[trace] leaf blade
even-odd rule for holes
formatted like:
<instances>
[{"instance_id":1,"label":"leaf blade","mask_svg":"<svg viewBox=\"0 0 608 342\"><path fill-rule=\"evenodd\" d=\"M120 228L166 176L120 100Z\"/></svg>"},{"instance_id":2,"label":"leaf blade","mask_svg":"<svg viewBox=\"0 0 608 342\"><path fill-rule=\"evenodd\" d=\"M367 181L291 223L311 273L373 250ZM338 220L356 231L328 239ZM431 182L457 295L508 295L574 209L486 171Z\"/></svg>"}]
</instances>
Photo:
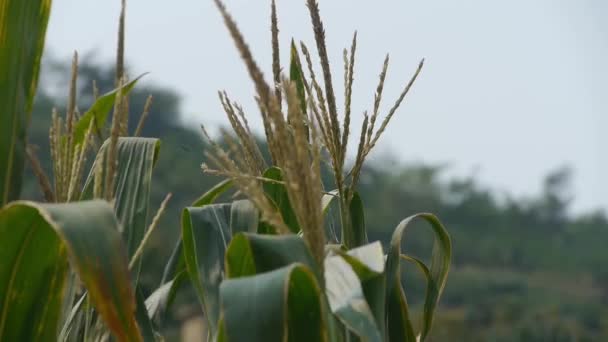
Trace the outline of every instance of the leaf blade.
<instances>
[{"instance_id":1,"label":"leaf blade","mask_svg":"<svg viewBox=\"0 0 608 342\"><path fill-rule=\"evenodd\" d=\"M404 338L397 327L400 321L406 325L407 338L412 339L413 328L410 321L404 292L401 286L399 269L401 256L401 243L406 228L414 220L421 219L427 222L431 227L435 236L435 240L433 245L431 265L428 269L431 277L427 279L427 290L423 312L422 328L420 332L422 342L428 335L432 326L433 316L446 283L451 261L452 248L450 236L437 217L428 213L419 213L405 219L398 225L393 234L386 262L387 274L387 300L389 304L388 323L390 334L396 334L400 338ZM400 308L395 305L397 302ZM391 317L391 312L395 317Z\"/></svg>"},{"instance_id":2,"label":"leaf blade","mask_svg":"<svg viewBox=\"0 0 608 342\"><path fill-rule=\"evenodd\" d=\"M22 174L25 160L26 132L30 118L33 101L37 86L41 58L43 51L48 20L50 14L51 0L34 0L30 1L4 0L0 9L0 70L4 71L0 75L0 120L2 124L0 128L0 206L19 197L22 181Z\"/></svg>"},{"instance_id":3,"label":"leaf blade","mask_svg":"<svg viewBox=\"0 0 608 342\"><path fill-rule=\"evenodd\" d=\"M322 319L322 306L320 289L313 273L305 266L301 264L294 264L272 271L259 274L255 276L230 279L223 282L220 289L223 327L221 337L229 341L299 341L327 341L327 331Z\"/></svg>"},{"instance_id":4,"label":"leaf blade","mask_svg":"<svg viewBox=\"0 0 608 342\"><path fill-rule=\"evenodd\" d=\"M120 137L117 145L118 165L115 188L115 212L122 225L122 233L126 244L129 257L135 252L144 236L147 228L147 220L153 169L159 154L160 144L159 139L147 138ZM94 176L95 164L105 158L97 158L85 183L82 199L89 199L93 197ZM100 148L98 154L105 156L109 148L109 139Z\"/></svg>"},{"instance_id":5,"label":"leaf blade","mask_svg":"<svg viewBox=\"0 0 608 342\"><path fill-rule=\"evenodd\" d=\"M336 256L330 256L325 259L325 270L326 292L332 312L352 331L365 341L376 342L382 342L382 337L374 316L364 295L362 285L357 275L349 263L340 255Z\"/></svg>"},{"instance_id":6,"label":"leaf blade","mask_svg":"<svg viewBox=\"0 0 608 342\"><path fill-rule=\"evenodd\" d=\"M91 121L94 121L93 129L100 131L104 127L109 113L112 109L117 95L119 91L122 91L123 96L128 94L134 87L139 80L147 74L144 73L133 80L127 83L120 88L115 89L99 97L85 114L77 122L74 127L74 145L82 144Z\"/></svg>"},{"instance_id":7,"label":"leaf blade","mask_svg":"<svg viewBox=\"0 0 608 342\"><path fill-rule=\"evenodd\" d=\"M264 172L263 176L265 179L269 179L276 182L264 182L263 187L267 196L280 212L284 222L293 233L297 234L300 230L296 215L291 205L285 185L278 183L283 181L282 171L277 167L270 167Z\"/></svg>"},{"instance_id":8,"label":"leaf blade","mask_svg":"<svg viewBox=\"0 0 608 342\"><path fill-rule=\"evenodd\" d=\"M32 237L39 240L33 247L43 250L63 248L67 251L50 262L66 265L62 270L53 273L55 265L44 264L36 255L35 250L27 249L31 254L27 260L17 264L21 270L26 270L31 274L48 274L65 279L68 255L79 275L98 311L108 326L119 339L141 340L139 328L135 320L135 299L128 272L126 254L120 235L117 230L118 224L111 207L104 201L86 201L66 204L38 204L31 202L14 202L0 211L0 235L3 239L20 231L27 227L34 227L37 233ZM15 303L15 297L9 295L2 299L3 314L0 320L0 338L24 336L23 325L13 324L19 320L29 323L32 317L24 318L31 309L35 318L37 311L46 311L55 324L47 323L48 327L44 332L44 336L56 339L57 329L63 291L56 286L52 293L57 296L56 305L47 306L45 302L33 302L25 303L26 309L20 309L19 302ZM7 293L41 293L35 289L28 289L26 285L32 283L32 279L24 283L22 278L21 282L6 282L6 275L9 270L6 264L0 264L0 287ZM28 326L24 326L27 331L38 331Z\"/></svg>"}]
</instances>

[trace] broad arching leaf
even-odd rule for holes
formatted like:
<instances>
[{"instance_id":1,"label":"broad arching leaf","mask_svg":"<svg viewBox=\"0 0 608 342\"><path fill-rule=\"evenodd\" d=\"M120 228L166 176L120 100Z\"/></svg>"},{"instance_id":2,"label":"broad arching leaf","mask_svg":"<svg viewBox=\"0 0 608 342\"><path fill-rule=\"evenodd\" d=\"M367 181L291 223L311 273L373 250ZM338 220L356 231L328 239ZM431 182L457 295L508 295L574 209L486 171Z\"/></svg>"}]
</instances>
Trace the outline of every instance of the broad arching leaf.
<instances>
[{"instance_id":1,"label":"broad arching leaf","mask_svg":"<svg viewBox=\"0 0 608 342\"><path fill-rule=\"evenodd\" d=\"M409 315L405 294L401 285L400 274L401 244L405 230L412 221L419 218L427 222L432 229L435 237L432 253L431 265L428 269L427 288L423 313L422 327L419 335L422 341L426 338L431 328L435 310L446 283L451 259L451 241L448 233L436 216L428 213L422 213L408 217L399 224L393 234L386 262L387 286L387 309L388 331L391 340L409 341L415 338L411 321Z\"/></svg>"},{"instance_id":2,"label":"broad arching leaf","mask_svg":"<svg viewBox=\"0 0 608 342\"><path fill-rule=\"evenodd\" d=\"M293 263L302 263L311 269L320 282L322 276L318 273L319 268L316 264L304 240L300 236L294 235L271 235L249 234L242 233L234 236L226 252L225 263L226 261L226 278L237 278L259 274L275 270Z\"/></svg>"},{"instance_id":3,"label":"broad arching leaf","mask_svg":"<svg viewBox=\"0 0 608 342\"><path fill-rule=\"evenodd\" d=\"M366 300L360 280L358 276L348 262L341 255L327 257L324 264L325 274L325 289L329 302L330 307L332 311L346 327L365 341L374 342L381 342L382 338L380 330L377 325L373 314Z\"/></svg>"},{"instance_id":4,"label":"broad arching leaf","mask_svg":"<svg viewBox=\"0 0 608 342\"><path fill-rule=\"evenodd\" d=\"M0 211L0 240L3 246L0 251L0 341L55 340L57 336L58 322L63 294L63 285L66 277L68 256L87 290L91 300L107 325L120 341L138 341L142 339L135 319L136 303L129 275L127 255L118 230L118 222L109 204L103 201L96 200L62 204L38 204L31 202L13 202Z\"/></svg>"},{"instance_id":5,"label":"broad arching leaf","mask_svg":"<svg viewBox=\"0 0 608 342\"><path fill-rule=\"evenodd\" d=\"M208 205L198 208L191 207L184 210L182 214L182 227L183 251L188 274L197 294L213 335L217 328L217 321L219 317L219 285L223 278L224 258L227 244L231 241L233 232L248 231L256 231L258 212L249 201L237 201L233 203Z\"/></svg>"},{"instance_id":6,"label":"broad arching leaf","mask_svg":"<svg viewBox=\"0 0 608 342\"><path fill-rule=\"evenodd\" d=\"M288 266L254 276L230 279L223 282L220 289L222 326L219 336L219 340L227 341L272 342L292 341L297 342L328 341L328 332L323 320L322 295L314 274L305 266L301 264L292 264Z\"/></svg>"},{"instance_id":7,"label":"broad arching leaf","mask_svg":"<svg viewBox=\"0 0 608 342\"><path fill-rule=\"evenodd\" d=\"M44 46L46 30L51 6L51 0L3 0L0 4L0 155L0 206L18 198L21 188L26 146L26 132L29 122L34 98L36 91L41 58Z\"/></svg>"},{"instance_id":8,"label":"broad arching leaf","mask_svg":"<svg viewBox=\"0 0 608 342\"><path fill-rule=\"evenodd\" d=\"M160 146L160 140L151 138L139 138L125 137L118 139L117 149L118 153L118 161L117 176L115 186L115 211L121 225L121 231L127 248L128 256L131 257L138 247L146 231L150 197L150 191L152 179L152 172L157 159ZM93 194L95 165L94 164L86 182L82 197L88 199L92 198ZM107 155L110 143L108 139L102 146L98 153L103 156ZM138 274L140 262L136 268L136 274ZM101 178L105 180L105 175ZM102 160L98 157L97 161Z\"/></svg>"},{"instance_id":9,"label":"broad arching leaf","mask_svg":"<svg viewBox=\"0 0 608 342\"><path fill-rule=\"evenodd\" d=\"M374 316L376 323L381 335L384 336L385 318L386 283L385 262L382 246L380 242L376 242L359 247L346 252L337 249L339 253L352 268L359 278L365 298Z\"/></svg>"},{"instance_id":10,"label":"broad arching leaf","mask_svg":"<svg viewBox=\"0 0 608 342\"><path fill-rule=\"evenodd\" d=\"M183 250L183 239L180 237L175 246L169 260L166 265L163 274L161 285L146 301L146 305L151 316L161 324L163 314L170 308L177 293L188 280L188 276L186 266ZM192 205L192 207L202 207L214 203L220 195L229 190L232 186L232 180L224 180L213 187L198 198Z\"/></svg>"}]
</instances>

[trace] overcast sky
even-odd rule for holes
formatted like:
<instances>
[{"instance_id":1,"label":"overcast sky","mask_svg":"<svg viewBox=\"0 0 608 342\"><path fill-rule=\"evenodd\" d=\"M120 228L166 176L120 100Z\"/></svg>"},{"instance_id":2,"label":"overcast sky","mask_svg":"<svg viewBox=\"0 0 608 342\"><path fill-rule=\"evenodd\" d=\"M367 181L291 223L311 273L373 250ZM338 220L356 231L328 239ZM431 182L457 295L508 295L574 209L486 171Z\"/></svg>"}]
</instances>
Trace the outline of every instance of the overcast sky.
<instances>
[{"instance_id":1,"label":"overcast sky","mask_svg":"<svg viewBox=\"0 0 608 342\"><path fill-rule=\"evenodd\" d=\"M608 123L608 2L604 0L541 0L381 1L321 0L320 5L326 27L330 58L333 64L335 83L341 93L342 65L342 48L349 46L354 30L358 30L358 49L353 107L357 126L362 118L360 113L371 106L378 75L385 53L390 53L391 57L383 108L388 109L422 57L426 58L425 69L380 143L374 157L379 161L387 154L404 161L448 162L456 174L476 174L483 183L521 197L538 192L542 178L549 170L567 164L574 168L575 207L578 211L608 206ZM215 125L226 124L215 93L219 89L225 89L248 108L250 117L257 115L252 99L253 88L211 0L128 0L126 57L135 73L150 71L147 81L174 87L184 98L183 110L189 122ZM77 50L82 54L93 50L101 61L111 61L114 53L120 1L54 0L47 38L47 51L69 60L70 51ZM269 0L226 0L227 4L250 44L258 61L270 76ZM277 0L283 66L288 64L288 44L292 36L314 47L305 0Z\"/></svg>"}]
</instances>

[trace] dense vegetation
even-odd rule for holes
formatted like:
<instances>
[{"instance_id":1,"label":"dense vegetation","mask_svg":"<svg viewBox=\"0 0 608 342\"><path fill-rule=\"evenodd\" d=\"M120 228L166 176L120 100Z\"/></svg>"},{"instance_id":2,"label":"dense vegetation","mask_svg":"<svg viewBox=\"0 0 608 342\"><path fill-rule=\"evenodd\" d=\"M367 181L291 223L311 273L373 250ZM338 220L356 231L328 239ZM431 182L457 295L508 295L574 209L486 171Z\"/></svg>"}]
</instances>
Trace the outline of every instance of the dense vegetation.
<instances>
[{"instance_id":1,"label":"dense vegetation","mask_svg":"<svg viewBox=\"0 0 608 342\"><path fill-rule=\"evenodd\" d=\"M28 7L17 1L9 0L0 15L8 24L0 30L0 40L8 46L0 55L0 67L18 71L0 76L3 127L2 180L2 210L0 214L1 257L0 270L0 337L14 339L106 340L111 332L120 340L157 340L159 331L171 340L180 322L203 311L210 333L216 340L325 340L414 341L419 332L423 340L570 341L602 340L608 336L605 305L608 298L608 275L603 269L602 241L607 237L608 222L602 213L568 216L570 170L564 168L547 175L541 195L526 199L495 194L469 178L445 180L443 167L403 164L385 159L361 166L395 110L373 131L388 57L381 75L373 111L365 115L356 159L345 158L350 124L350 105L356 34L350 51L344 50L346 100L340 122L325 49L324 31L315 0L308 1L325 89L316 84L311 66L306 76L293 43L288 77L282 78L274 3L272 7L273 87L264 80L237 27L220 1L215 1L254 82L266 135L254 141L240 108L224 93L219 96L236 135L222 134L217 144L197 131L186 128L180 119L179 96L170 90L154 86L131 88L137 80L127 83L124 70L124 0L120 21L116 68L79 62L76 53L71 66L49 60L30 118L50 1L45 0ZM430 224L431 230L418 229L418 223L400 219L419 212L436 212L451 230L451 239L435 215L416 215ZM433 332L427 336L450 264L454 267ZM405 286L410 306L425 312L412 325L401 286ZM219 184L214 174L231 179L187 207L202 193ZM422 62L392 109L396 109L421 70ZM176 289L179 297L168 318L163 314ZM224 204L211 204L228 186L239 191L223 194ZM138 119L141 107L149 118L144 127ZM20 177L24 159L30 161L25 177ZM148 208L164 199L156 215ZM57 95L66 83L67 102ZM310 66L308 51L302 43L301 51ZM149 94L154 95L154 105L148 114ZM401 276L400 260L409 263ZM20 198L39 202L10 202ZM400 247L406 225L405 246Z\"/></svg>"},{"instance_id":2,"label":"dense vegetation","mask_svg":"<svg viewBox=\"0 0 608 342\"><path fill-rule=\"evenodd\" d=\"M558 169L546 176L541 193L529 198L515 198L488 189L471 177L449 179L442 174L448 170L440 166L401 163L391 160L373 159L365 168L359 190L366 203L366 214L371 240L379 239L387 243L392 233L387 227L394 227L405 214L424 211L436 212L451 230L454 247L453 266L434 330L435 340L563 341L586 340L600 340L608 336L607 307L608 283L604 265L608 259L602 244L608 239L608 222L601 212L566 216L571 201L569 183L571 175L568 168ZM179 214L182 208L217 182L217 178L204 175L200 168L201 155L207 147L200 132L186 127L182 120L179 96L172 90L160 85L144 85L133 89L131 100L133 108L141 108L150 93L155 98L143 136L160 136L163 146L154 176L152 203L158 204L169 190L175 195L144 259L144 283L149 290L155 288L160 280L157 270L163 267L179 235ZM47 72L43 75L30 130L30 141L40 147L40 158L48 165L47 143L50 118L49 111L52 106L61 106L63 97L51 96L52 84L60 84L69 66L47 60ZM86 60L81 67L80 85L84 94L91 93L90 84L96 78L102 91L111 90L113 83L113 68ZM421 229L406 238L406 247L423 256L431 240ZM183 297L173 319L181 319L196 314L199 307ZM26 177L24 197L37 199L41 196L34 177ZM423 293L422 280L414 277L406 281L406 286ZM177 321L167 325L168 330L176 327ZM85 96L81 108L89 106ZM416 303L416 295L410 300Z\"/></svg>"},{"instance_id":3,"label":"dense vegetation","mask_svg":"<svg viewBox=\"0 0 608 342\"><path fill-rule=\"evenodd\" d=\"M386 251L379 241L369 242L363 200L357 190L364 163L420 73L423 59L386 114L379 110L390 57L386 56L376 89L373 108L363 114L355 163L346 164L351 120L351 102L357 40L355 32L350 51L344 50L344 107L338 109L319 6L315 0L307 0L323 85L317 81L310 52L304 42L290 44L289 75L281 72L276 4L271 1L271 16L273 83L266 81L243 36L221 0L214 1L253 82L265 133L262 144L250 129L244 110L223 91L218 95L233 132L224 131L217 141L201 128L208 144L201 170L224 179L181 211L181 235L166 265L159 287L147 290L141 270L143 254L173 194L168 193L151 220L150 195L162 141L155 137L141 137L153 97L144 102L142 114L134 127L129 93L143 76L132 78L126 73L124 56L126 0L122 1L118 25L118 39L113 89L101 95L95 79L92 83L92 102L84 112L80 112L79 53L73 53L65 108L52 108L48 144L51 159L44 167L26 133L30 124L51 1L43 0L25 3L10 0L0 10L2 50L0 68L6 71L0 79L4 89L0 102L3 139L0 223L0 294L0 340L90 340L149 341L162 339L161 328L178 292L188 283L194 289L206 323L206 331L194 339L222 341L425 341L430 335L434 314L446 284L453 250L449 234L435 214L422 212L405 217L395 228ZM426 281L422 313L415 323L403 286L402 264L414 264ZM433 236L430 261L418 258L401 249L406 227L425 221ZM43 196L39 201L26 201L21 198L24 160L28 160ZM223 203L215 202L222 194L232 197Z\"/></svg>"}]
</instances>

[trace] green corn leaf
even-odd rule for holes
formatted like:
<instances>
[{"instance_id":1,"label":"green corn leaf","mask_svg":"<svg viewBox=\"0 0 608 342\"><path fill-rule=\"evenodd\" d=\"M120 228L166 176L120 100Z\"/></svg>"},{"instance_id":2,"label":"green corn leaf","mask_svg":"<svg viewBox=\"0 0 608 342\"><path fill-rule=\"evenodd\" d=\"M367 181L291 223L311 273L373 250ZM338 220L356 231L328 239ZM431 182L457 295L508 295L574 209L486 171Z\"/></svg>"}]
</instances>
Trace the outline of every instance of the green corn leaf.
<instances>
[{"instance_id":1,"label":"green corn leaf","mask_svg":"<svg viewBox=\"0 0 608 342\"><path fill-rule=\"evenodd\" d=\"M0 123L0 189L0 206L18 198L20 193L25 159L26 139L26 131L30 119L33 101L37 87L41 56L43 52L46 31L51 5L51 0L2 0L0 7Z\"/></svg>"},{"instance_id":2,"label":"green corn leaf","mask_svg":"<svg viewBox=\"0 0 608 342\"><path fill-rule=\"evenodd\" d=\"M365 226L365 219L363 202L358 192L355 191L349 207L351 225L353 240L352 247L358 247L367 244L368 242L367 232ZM323 195L322 200L322 204L323 212L326 213L333 204L340 202L338 190L333 190Z\"/></svg>"},{"instance_id":3,"label":"green corn leaf","mask_svg":"<svg viewBox=\"0 0 608 342\"><path fill-rule=\"evenodd\" d=\"M323 320L322 295L314 274L309 268L301 264L292 264L273 271L259 274L255 276L230 279L223 282L220 289L222 322L218 340L225 341L275 342L290 341L298 342L321 341L328 341L328 332Z\"/></svg>"},{"instance_id":4,"label":"green corn leaf","mask_svg":"<svg viewBox=\"0 0 608 342\"><path fill-rule=\"evenodd\" d=\"M368 243L368 239L366 230L365 225L365 221L364 208L362 200L358 192L354 192L351 202L349 206L349 210L351 221L352 234L354 241L352 247L357 247L362 246Z\"/></svg>"},{"instance_id":5,"label":"green corn leaf","mask_svg":"<svg viewBox=\"0 0 608 342\"><path fill-rule=\"evenodd\" d=\"M339 250L336 251L352 268L359 278L365 298L372 312L381 335L384 336L385 319L386 281L384 256L382 246L380 242L376 242L359 247L346 252Z\"/></svg>"},{"instance_id":6,"label":"green corn leaf","mask_svg":"<svg viewBox=\"0 0 608 342\"><path fill-rule=\"evenodd\" d=\"M296 234L300 231L300 228L297 219L290 202L285 185L273 182L266 182L262 185L267 196L280 212L285 223L292 232ZM269 179L280 182L284 181L283 180L281 168L271 167L264 172L263 177ZM273 231L274 229L270 227L265 227L268 225L262 221L260 231Z\"/></svg>"},{"instance_id":7,"label":"green corn leaf","mask_svg":"<svg viewBox=\"0 0 608 342\"><path fill-rule=\"evenodd\" d=\"M164 315L170 308L177 293L185 284L188 280L188 276L183 251L183 241L180 237L176 244L164 270L161 282L161 286L146 300L150 317L153 317L160 325ZM200 207L211 204L217 200L217 198L232 187L232 180L224 180L213 187L193 202L192 207ZM166 288L168 283L170 283L170 289ZM161 292L162 294L156 292Z\"/></svg>"},{"instance_id":8,"label":"green corn leaf","mask_svg":"<svg viewBox=\"0 0 608 342\"><path fill-rule=\"evenodd\" d=\"M226 251L225 261L226 269L226 278L237 278L259 274L275 270L293 263L302 263L312 270L319 281L321 280L319 269L303 239L296 235L268 235L241 233L234 236Z\"/></svg>"},{"instance_id":9,"label":"green corn leaf","mask_svg":"<svg viewBox=\"0 0 608 342\"><path fill-rule=\"evenodd\" d=\"M407 307L407 303L400 279L401 242L406 228L414 219L422 219L431 225L435 238L432 253L431 266L427 267L422 263L428 271L427 282L427 290L423 312L422 328L419 335L422 341L427 337L432 325L434 313L446 283L451 260L451 241L449 235L436 216L426 213L420 213L407 218L398 225L392 237L386 263L387 285L387 312L389 333L390 339L408 341L414 336L413 329Z\"/></svg>"},{"instance_id":10,"label":"green corn leaf","mask_svg":"<svg viewBox=\"0 0 608 342\"><path fill-rule=\"evenodd\" d=\"M105 126L108 116L113 107L117 95L119 91L122 91L123 96L129 93L134 87L137 82L147 74L143 74L119 88L115 89L101 96L96 100L88 111L77 122L74 127L74 144L77 145L82 143L92 120L94 120L93 128L95 132L100 132Z\"/></svg>"},{"instance_id":11,"label":"green corn leaf","mask_svg":"<svg viewBox=\"0 0 608 342\"><path fill-rule=\"evenodd\" d=\"M168 262L164 270L161 285L167 283L170 279L175 278L181 273L186 272L185 259L184 261L182 239L180 238L176 243L172 253ZM200 207L214 203L217 199L221 195L232 187L232 181L228 179L217 184L197 199L190 207ZM177 287L181 286L181 281L186 280L183 276L179 278L183 280L173 282L173 286Z\"/></svg>"},{"instance_id":12,"label":"green corn leaf","mask_svg":"<svg viewBox=\"0 0 608 342\"><path fill-rule=\"evenodd\" d=\"M234 232L247 231L256 231L258 212L249 201L237 201L230 204L218 204L208 205L199 208L191 207L185 209L182 214L182 227L183 253L188 274L196 292L208 322L208 325L213 335L217 330L217 323L219 316L219 286L222 279L222 274L224 266L224 254Z\"/></svg>"},{"instance_id":13,"label":"green corn leaf","mask_svg":"<svg viewBox=\"0 0 608 342\"><path fill-rule=\"evenodd\" d=\"M353 269L343 257L339 256L330 256L325 259L325 290L329 301L329 305L332 311L346 327L365 341L374 342L378 342L382 341L382 337L374 316L366 300L361 283L359 278Z\"/></svg>"},{"instance_id":14,"label":"green corn leaf","mask_svg":"<svg viewBox=\"0 0 608 342\"><path fill-rule=\"evenodd\" d=\"M159 139L146 138L120 137L117 143L118 162L117 175L115 186L115 212L121 224L123 238L126 244L129 257L131 257L138 247L146 232L150 197L150 190L152 178L152 172L157 159L160 146ZM93 197L94 177L95 164L92 169L85 184L82 198L88 199ZM109 139L99 149L99 154L106 155L109 148ZM136 274L138 273L140 263L138 263ZM101 178L105 180L105 175Z\"/></svg>"},{"instance_id":15,"label":"green corn leaf","mask_svg":"<svg viewBox=\"0 0 608 342\"><path fill-rule=\"evenodd\" d=\"M157 318L164 309L170 296L171 289L173 285L174 280L171 280L158 288L151 294L146 298L145 302L145 306L149 317L153 320Z\"/></svg>"},{"instance_id":16,"label":"green corn leaf","mask_svg":"<svg viewBox=\"0 0 608 342\"><path fill-rule=\"evenodd\" d=\"M225 192L232 187L233 183L230 179L227 179L217 184L212 188L205 193L194 202L191 206L194 207L199 207L213 203L217 198Z\"/></svg>"},{"instance_id":17,"label":"green corn leaf","mask_svg":"<svg viewBox=\"0 0 608 342\"><path fill-rule=\"evenodd\" d=\"M64 204L38 204L31 202L13 202L0 211L0 238L4 246L0 250L0 302L0 341L56 340L63 294L63 286L67 273L67 256L87 289L91 300L109 328L119 340L140 341L141 337L135 318L136 303L128 272L128 259L118 229L118 222L111 207L105 202L96 200Z\"/></svg>"},{"instance_id":18,"label":"green corn leaf","mask_svg":"<svg viewBox=\"0 0 608 342\"><path fill-rule=\"evenodd\" d=\"M156 341L156 334L155 328L149 315L147 309L143 294L139 286L136 291L136 320L140 329L143 341L148 342L152 342Z\"/></svg>"},{"instance_id":19,"label":"green corn leaf","mask_svg":"<svg viewBox=\"0 0 608 342\"><path fill-rule=\"evenodd\" d=\"M324 213L326 213L329 209L332 203L339 198L339 194L337 189L335 189L323 195L322 200L322 208Z\"/></svg>"},{"instance_id":20,"label":"green corn leaf","mask_svg":"<svg viewBox=\"0 0 608 342\"><path fill-rule=\"evenodd\" d=\"M161 285L165 284L175 278L175 276L181 272L186 270L185 262L183 254L183 246L181 236L176 243L174 247L170 257L164 269L161 281Z\"/></svg>"}]
</instances>

